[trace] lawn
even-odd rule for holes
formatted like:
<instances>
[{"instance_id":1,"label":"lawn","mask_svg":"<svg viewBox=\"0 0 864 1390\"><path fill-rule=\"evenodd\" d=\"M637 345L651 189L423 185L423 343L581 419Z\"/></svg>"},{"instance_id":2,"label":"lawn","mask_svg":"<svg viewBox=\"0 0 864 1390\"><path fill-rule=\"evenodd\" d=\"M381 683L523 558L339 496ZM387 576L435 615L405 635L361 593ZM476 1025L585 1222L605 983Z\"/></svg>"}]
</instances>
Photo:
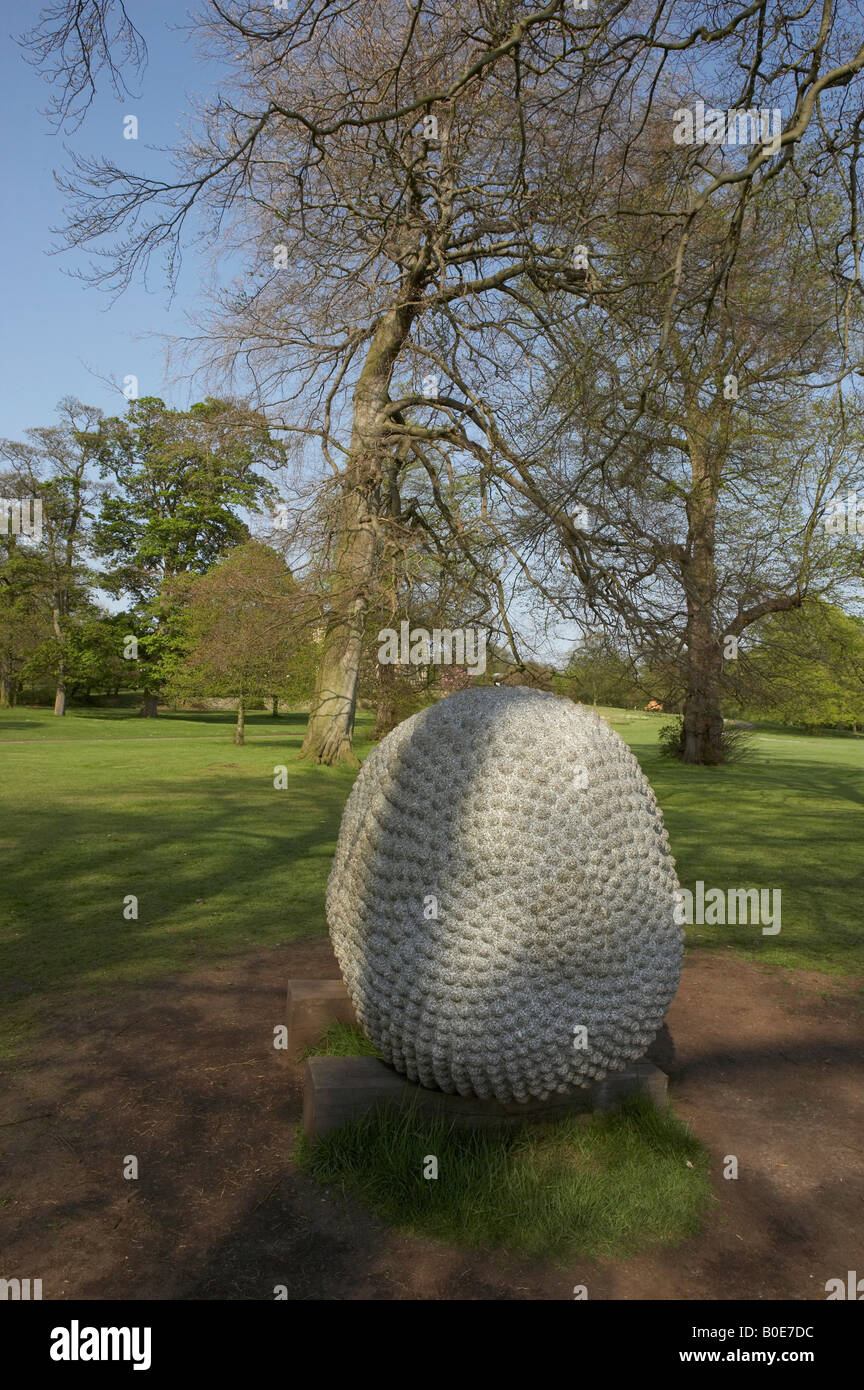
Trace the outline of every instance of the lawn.
<instances>
[{"instance_id":1,"label":"lawn","mask_svg":"<svg viewBox=\"0 0 864 1390\"><path fill-rule=\"evenodd\" d=\"M22 1040L56 990L100 990L189 968L235 951L325 933L323 895L341 812L354 775L348 770L319 768L296 762L305 717L251 715L244 747L233 746L231 714L166 714L148 722L127 711L74 709L61 721L43 709L0 711L3 891L0 906L0 982L5 1046ZM838 972L861 969L861 904L864 900L864 740L759 733L750 763L721 769L685 768L658 758L655 735L663 720L625 711L603 711L636 753L662 805L683 886L780 887L784 896L782 933L763 937L758 927L692 927L688 940L701 946L732 946L766 963ZM138 920L124 919L124 899L138 897ZM284 763L289 787L274 789L274 768ZM371 732L365 715L358 726L361 740Z\"/></svg>"},{"instance_id":2,"label":"lawn","mask_svg":"<svg viewBox=\"0 0 864 1390\"><path fill-rule=\"evenodd\" d=\"M688 944L712 947L727 944L767 964L842 973L858 973L864 963L864 738L755 731L746 762L721 768L686 767L658 756L656 739L665 718L618 710L601 710L631 747L653 787L663 811L681 884L692 890L697 880L724 889L753 887L782 889L782 931L776 936L762 936L759 926L692 926L687 929Z\"/></svg>"},{"instance_id":3,"label":"lawn","mask_svg":"<svg viewBox=\"0 0 864 1390\"><path fill-rule=\"evenodd\" d=\"M322 897L343 805L353 779L351 771L317 768L296 762L306 717L250 715L245 746L233 746L231 714L166 715L149 722L127 712L74 710L61 720L42 710L18 709L0 713L2 903L0 907L0 985L5 1043L19 1035L53 990L104 988L183 969L234 951L326 932ZM123 918L126 895L138 897L138 920ZM274 789L274 767L287 767L288 788Z\"/></svg>"}]
</instances>

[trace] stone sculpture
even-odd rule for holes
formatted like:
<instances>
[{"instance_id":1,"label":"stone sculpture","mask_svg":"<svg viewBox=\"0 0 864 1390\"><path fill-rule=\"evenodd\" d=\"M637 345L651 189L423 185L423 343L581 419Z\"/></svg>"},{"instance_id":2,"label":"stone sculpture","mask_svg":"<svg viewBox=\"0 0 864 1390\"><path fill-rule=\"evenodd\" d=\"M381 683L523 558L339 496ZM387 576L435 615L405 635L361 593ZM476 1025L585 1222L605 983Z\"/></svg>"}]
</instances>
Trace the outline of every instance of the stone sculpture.
<instances>
[{"instance_id":1,"label":"stone sculpture","mask_svg":"<svg viewBox=\"0 0 864 1390\"><path fill-rule=\"evenodd\" d=\"M545 692L503 687L477 688L447 697L399 725L374 749L363 766L346 806L328 886L327 913L334 948L359 1021L387 1063L425 1087L503 1101L537 1099L597 1081L645 1054L678 987L684 932L674 919L677 880L662 817L650 786L624 741L594 712Z\"/></svg>"}]
</instances>

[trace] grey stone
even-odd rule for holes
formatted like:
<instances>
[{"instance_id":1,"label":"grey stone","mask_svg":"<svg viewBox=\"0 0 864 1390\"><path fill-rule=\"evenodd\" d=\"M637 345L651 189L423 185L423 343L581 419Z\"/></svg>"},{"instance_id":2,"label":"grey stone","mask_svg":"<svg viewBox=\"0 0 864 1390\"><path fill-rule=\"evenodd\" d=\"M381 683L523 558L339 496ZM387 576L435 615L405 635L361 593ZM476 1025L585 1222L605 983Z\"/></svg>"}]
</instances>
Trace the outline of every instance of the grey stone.
<instances>
[{"instance_id":1,"label":"grey stone","mask_svg":"<svg viewBox=\"0 0 864 1390\"><path fill-rule=\"evenodd\" d=\"M645 1060L650 1061L664 1072L670 1080L678 1079L682 1073L682 1067L678 1059L673 1038L665 1021L653 1041L646 1051Z\"/></svg>"},{"instance_id":2,"label":"grey stone","mask_svg":"<svg viewBox=\"0 0 864 1390\"><path fill-rule=\"evenodd\" d=\"M594 712L553 695L521 688L478 688L448 697L399 725L369 754L347 803L328 885L327 910L332 942L359 1022L387 1063L426 1088L505 1103L542 1099L602 1080L643 1056L660 1028L679 981L684 932L673 918L678 885L659 808L651 788L626 744Z\"/></svg>"}]
</instances>

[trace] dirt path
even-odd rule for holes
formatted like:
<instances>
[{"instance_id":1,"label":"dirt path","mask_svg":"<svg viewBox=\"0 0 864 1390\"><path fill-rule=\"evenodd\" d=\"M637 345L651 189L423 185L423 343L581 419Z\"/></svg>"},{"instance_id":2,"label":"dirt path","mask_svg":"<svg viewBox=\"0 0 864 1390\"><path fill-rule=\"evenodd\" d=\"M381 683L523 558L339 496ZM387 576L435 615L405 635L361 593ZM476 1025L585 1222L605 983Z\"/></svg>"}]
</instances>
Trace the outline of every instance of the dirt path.
<instances>
[{"instance_id":1,"label":"dirt path","mask_svg":"<svg viewBox=\"0 0 864 1390\"><path fill-rule=\"evenodd\" d=\"M283 1019L284 984L289 976L326 977L336 973L328 942L257 952L199 973L56 1013L51 1032L6 1081L0 1113L0 1245L3 1277L43 1278L43 1298L272 1299L279 1284L295 1299L569 1299L575 1284L585 1284L592 1299L825 1299L825 1280L864 1268L864 1031L860 1003L848 983L755 966L726 954L690 954L669 1020L684 1070L672 1093L676 1109L714 1153L718 1207L703 1236L623 1263L576 1261L563 1269L499 1255L475 1254L393 1234L375 1220L298 1176L289 1159L301 1102L298 1070L281 1062L272 1047L273 1027ZM739 1180L722 1178L724 1155L738 1156ZM123 1163L130 1154L138 1158L138 1181L123 1180Z\"/></svg>"}]
</instances>

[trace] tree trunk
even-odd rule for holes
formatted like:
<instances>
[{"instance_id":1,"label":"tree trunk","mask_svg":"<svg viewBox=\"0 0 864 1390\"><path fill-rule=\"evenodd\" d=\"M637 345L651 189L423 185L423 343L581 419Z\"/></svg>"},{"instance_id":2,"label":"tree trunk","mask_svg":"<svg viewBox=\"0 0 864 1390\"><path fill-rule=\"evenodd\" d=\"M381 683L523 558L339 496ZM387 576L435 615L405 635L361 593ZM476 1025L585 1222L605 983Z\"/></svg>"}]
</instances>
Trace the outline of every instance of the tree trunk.
<instances>
[{"instance_id":1,"label":"tree trunk","mask_svg":"<svg viewBox=\"0 0 864 1390\"><path fill-rule=\"evenodd\" d=\"M64 651L61 644L58 661L54 708L54 716L61 717L65 715L67 699L66 665ZM60 609L55 606L54 615L54 628L58 639L62 644L62 637L59 622Z\"/></svg>"},{"instance_id":2,"label":"tree trunk","mask_svg":"<svg viewBox=\"0 0 864 1390\"><path fill-rule=\"evenodd\" d=\"M279 699L277 696L273 696L272 698L271 715L272 718L279 718Z\"/></svg>"},{"instance_id":3,"label":"tree trunk","mask_svg":"<svg viewBox=\"0 0 864 1390\"><path fill-rule=\"evenodd\" d=\"M688 644L687 663L688 687L684 708L682 762L706 765L717 765L725 761L722 741L723 721L720 705L720 685L722 670L722 649L711 629L710 612L707 621L699 614L688 625Z\"/></svg>"},{"instance_id":4,"label":"tree trunk","mask_svg":"<svg viewBox=\"0 0 864 1390\"><path fill-rule=\"evenodd\" d=\"M371 497L387 457L386 421L381 414L389 399L389 386L395 361L407 337L417 309L417 278L408 277L403 300L389 311L377 325L354 393L352 433L332 580L323 654L316 681L316 688L300 757L329 765L340 762L358 766L352 743L358 679L367 610L370 603L376 552Z\"/></svg>"},{"instance_id":5,"label":"tree trunk","mask_svg":"<svg viewBox=\"0 0 864 1390\"><path fill-rule=\"evenodd\" d=\"M376 723L373 735L375 741L380 740L396 726L395 672L392 663L379 664L378 671L378 692L376 718Z\"/></svg>"},{"instance_id":6,"label":"tree trunk","mask_svg":"<svg viewBox=\"0 0 864 1390\"><path fill-rule=\"evenodd\" d=\"M54 716L64 716L66 708L66 670L64 637L61 620L65 615L68 604L68 597L64 592L55 589L52 612L52 624L54 633L58 646L58 658L54 712Z\"/></svg>"},{"instance_id":7,"label":"tree trunk","mask_svg":"<svg viewBox=\"0 0 864 1390\"><path fill-rule=\"evenodd\" d=\"M158 714L158 693L154 692L145 692L144 701L142 712L143 716L147 718L156 718Z\"/></svg>"},{"instance_id":8,"label":"tree trunk","mask_svg":"<svg viewBox=\"0 0 864 1390\"><path fill-rule=\"evenodd\" d=\"M700 446L699 423L695 421L695 428L689 436L693 485L687 500L688 538L687 557L681 565L687 604L686 644L687 650L687 689L684 705L682 762L716 766L724 761L722 741L723 721L720 705L720 690L723 662L722 643L714 631L714 608L717 590L715 555L715 526L718 480Z\"/></svg>"},{"instance_id":9,"label":"tree trunk","mask_svg":"<svg viewBox=\"0 0 864 1390\"><path fill-rule=\"evenodd\" d=\"M243 695L238 698L237 715L237 721L233 740L236 745L243 745L245 741L245 699Z\"/></svg>"},{"instance_id":10,"label":"tree trunk","mask_svg":"<svg viewBox=\"0 0 864 1390\"><path fill-rule=\"evenodd\" d=\"M373 739L379 741L395 728L397 723L395 701L391 695L382 695L377 704L376 722Z\"/></svg>"},{"instance_id":11,"label":"tree trunk","mask_svg":"<svg viewBox=\"0 0 864 1390\"><path fill-rule=\"evenodd\" d=\"M352 742L360 661L374 560L374 537L362 496L352 491L345 499L345 512L353 512L355 525L344 524L342 547L335 564L323 653L317 679L315 695L300 756L327 765L343 762L358 766Z\"/></svg>"},{"instance_id":12,"label":"tree trunk","mask_svg":"<svg viewBox=\"0 0 864 1390\"><path fill-rule=\"evenodd\" d=\"M0 707L5 708L13 707L15 703L17 682L13 676L7 671L0 672Z\"/></svg>"}]
</instances>

